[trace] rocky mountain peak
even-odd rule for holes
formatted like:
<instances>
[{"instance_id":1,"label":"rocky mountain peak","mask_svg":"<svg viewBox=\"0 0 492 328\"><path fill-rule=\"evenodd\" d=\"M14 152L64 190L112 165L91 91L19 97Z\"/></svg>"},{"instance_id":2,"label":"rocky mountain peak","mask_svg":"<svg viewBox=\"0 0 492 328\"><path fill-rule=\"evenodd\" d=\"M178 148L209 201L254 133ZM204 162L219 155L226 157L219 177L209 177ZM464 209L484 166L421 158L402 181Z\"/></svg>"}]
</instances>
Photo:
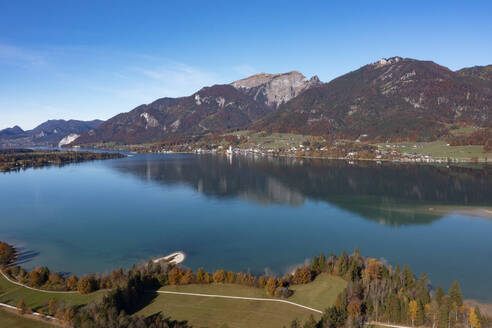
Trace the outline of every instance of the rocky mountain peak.
<instances>
[{"instance_id":1,"label":"rocky mountain peak","mask_svg":"<svg viewBox=\"0 0 492 328\"><path fill-rule=\"evenodd\" d=\"M261 73L230 83L233 87L262 103L270 107L275 109L282 104L297 96L309 88L320 85L322 85L318 77L314 76L309 80L301 73L297 71L286 72L288 73L275 74Z\"/></svg>"},{"instance_id":2,"label":"rocky mountain peak","mask_svg":"<svg viewBox=\"0 0 492 328\"><path fill-rule=\"evenodd\" d=\"M382 58L378 61L372 64L375 65L373 66L380 67L397 63L403 60L403 58L396 56L394 57L386 58Z\"/></svg>"}]
</instances>

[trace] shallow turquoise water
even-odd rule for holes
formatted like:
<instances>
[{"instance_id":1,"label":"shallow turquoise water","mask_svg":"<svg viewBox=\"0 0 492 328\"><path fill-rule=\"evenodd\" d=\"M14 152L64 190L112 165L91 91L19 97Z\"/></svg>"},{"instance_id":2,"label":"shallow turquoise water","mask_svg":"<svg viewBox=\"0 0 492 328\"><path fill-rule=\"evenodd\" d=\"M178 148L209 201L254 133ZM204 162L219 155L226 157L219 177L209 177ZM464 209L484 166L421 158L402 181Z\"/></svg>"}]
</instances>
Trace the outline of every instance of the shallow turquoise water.
<instances>
[{"instance_id":1,"label":"shallow turquoise water","mask_svg":"<svg viewBox=\"0 0 492 328\"><path fill-rule=\"evenodd\" d=\"M492 170L417 166L361 164L348 166L345 162L188 155L141 155L130 158L28 170L0 175L0 239L13 243L25 253L23 266L30 268L44 264L56 270L78 274L107 271L117 266L126 266L181 249L187 253L186 265L192 268L247 270L257 273L268 271L281 274L321 252L338 254L343 248L350 252L358 245L363 255L383 258L391 264L410 264L416 275L425 271L434 285L441 284L447 289L455 278L460 281L466 297L492 301L492 220L450 211L444 213L436 211L442 206L466 206L472 209L492 206Z\"/></svg>"}]
</instances>

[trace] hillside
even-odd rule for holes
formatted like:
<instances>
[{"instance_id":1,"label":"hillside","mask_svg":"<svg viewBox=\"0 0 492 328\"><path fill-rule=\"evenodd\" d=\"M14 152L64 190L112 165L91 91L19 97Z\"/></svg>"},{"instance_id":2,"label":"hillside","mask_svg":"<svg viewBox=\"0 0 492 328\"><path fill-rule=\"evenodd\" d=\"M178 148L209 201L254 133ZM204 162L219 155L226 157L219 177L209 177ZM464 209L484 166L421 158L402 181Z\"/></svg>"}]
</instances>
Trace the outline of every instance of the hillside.
<instances>
[{"instance_id":1,"label":"hillside","mask_svg":"<svg viewBox=\"0 0 492 328\"><path fill-rule=\"evenodd\" d=\"M456 123L480 126L492 126L492 90L463 77L464 73L460 74L432 62L396 57L383 59L337 78L322 86L308 90L280 107L277 111L252 125L252 129L279 132L286 132L356 138L364 134L370 139L395 139L432 140L447 133L449 125Z\"/></svg>"},{"instance_id":2,"label":"hillside","mask_svg":"<svg viewBox=\"0 0 492 328\"><path fill-rule=\"evenodd\" d=\"M456 71L457 74L464 77L472 77L481 80L489 82L492 82L492 65L488 65L486 66L476 66L468 68L464 68L460 70Z\"/></svg>"}]
</instances>

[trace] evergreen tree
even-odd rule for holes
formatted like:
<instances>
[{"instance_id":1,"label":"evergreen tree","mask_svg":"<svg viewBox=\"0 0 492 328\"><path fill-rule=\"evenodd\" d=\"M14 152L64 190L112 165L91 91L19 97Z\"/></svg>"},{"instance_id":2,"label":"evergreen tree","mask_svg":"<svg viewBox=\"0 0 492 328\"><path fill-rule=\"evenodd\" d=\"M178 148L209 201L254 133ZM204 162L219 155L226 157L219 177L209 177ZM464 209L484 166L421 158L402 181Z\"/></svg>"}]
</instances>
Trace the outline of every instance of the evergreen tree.
<instances>
[{"instance_id":1,"label":"evergreen tree","mask_svg":"<svg viewBox=\"0 0 492 328\"><path fill-rule=\"evenodd\" d=\"M317 256L315 256L314 255L313 260L311 264L311 270L314 272L320 272L320 269L319 260Z\"/></svg>"},{"instance_id":2,"label":"evergreen tree","mask_svg":"<svg viewBox=\"0 0 492 328\"><path fill-rule=\"evenodd\" d=\"M327 270L327 261L325 256L322 252L319 256L319 267L321 272L323 272Z\"/></svg>"},{"instance_id":3,"label":"evergreen tree","mask_svg":"<svg viewBox=\"0 0 492 328\"><path fill-rule=\"evenodd\" d=\"M449 295L451 299L451 303L452 302L456 303L457 307L461 307L463 304L463 300L461 290L458 282L455 280L452 285L449 291Z\"/></svg>"},{"instance_id":4,"label":"evergreen tree","mask_svg":"<svg viewBox=\"0 0 492 328\"><path fill-rule=\"evenodd\" d=\"M348 257L345 251L342 251L341 255L340 256L337 260L335 265L336 269L335 273L340 276L344 276L348 269Z\"/></svg>"},{"instance_id":5,"label":"evergreen tree","mask_svg":"<svg viewBox=\"0 0 492 328\"><path fill-rule=\"evenodd\" d=\"M449 307L446 301L443 301L440 307L439 320L439 328L449 328Z\"/></svg>"},{"instance_id":6,"label":"evergreen tree","mask_svg":"<svg viewBox=\"0 0 492 328\"><path fill-rule=\"evenodd\" d=\"M416 322L415 322L417 326L421 326L424 325L425 321L425 309L423 303L419 300L417 301L418 307Z\"/></svg>"},{"instance_id":7,"label":"evergreen tree","mask_svg":"<svg viewBox=\"0 0 492 328\"><path fill-rule=\"evenodd\" d=\"M425 273L422 273L419 279L418 284L417 296L421 303L425 305L430 303L430 297L428 289L428 281Z\"/></svg>"},{"instance_id":8,"label":"evergreen tree","mask_svg":"<svg viewBox=\"0 0 492 328\"><path fill-rule=\"evenodd\" d=\"M438 286L436 290L435 297L436 301L440 304L441 304L445 295L444 289L440 286Z\"/></svg>"},{"instance_id":9,"label":"evergreen tree","mask_svg":"<svg viewBox=\"0 0 492 328\"><path fill-rule=\"evenodd\" d=\"M389 318L391 322L397 323L401 321L401 306L399 298L394 294L393 293L390 297L389 312Z\"/></svg>"},{"instance_id":10,"label":"evergreen tree","mask_svg":"<svg viewBox=\"0 0 492 328\"><path fill-rule=\"evenodd\" d=\"M414 287L415 283L415 279L413 274L410 269L408 265L405 265L403 271L403 282L406 289L410 289Z\"/></svg>"}]
</instances>

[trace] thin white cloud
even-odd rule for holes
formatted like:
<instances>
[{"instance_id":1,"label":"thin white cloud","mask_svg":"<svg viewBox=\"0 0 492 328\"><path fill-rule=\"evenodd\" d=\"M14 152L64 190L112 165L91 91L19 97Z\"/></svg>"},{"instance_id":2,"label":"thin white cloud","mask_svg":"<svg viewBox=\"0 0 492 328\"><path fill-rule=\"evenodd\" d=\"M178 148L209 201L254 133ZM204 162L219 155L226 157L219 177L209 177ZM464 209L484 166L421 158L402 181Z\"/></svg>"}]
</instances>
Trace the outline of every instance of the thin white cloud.
<instances>
[{"instance_id":1,"label":"thin white cloud","mask_svg":"<svg viewBox=\"0 0 492 328\"><path fill-rule=\"evenodd\" d=\"M0 115L2 119L0 125L4 127L19 124L24 128L29 128L51 118L69 118L80 119L109 118L119 113L129 111L134 107L143 103L149 103L161 97L178 97L191 95L203 87L223 83L230 83L229 78L215 72L208 71L199 67L157 56L122 51L81 46L43 46L31 49L0 43L0 64L9 65L15 70L26 69L27 73L17 83L18 87L0 76L0 86L9 84L13 93L5 89L0 91Z\"/></svg>"},{"instance_id":2,"label":"thin white cloud","mask_svg":"<svg viewBox=\"0 0 492 328\"><path fill-rule=\"evenodd\" d=\"M0 44L0 63L8 64L17 66L26 67L35 67L44 66L46 63L45 57L41 53L23 48L7 44Z\"/></svg>"}]
</instances>

